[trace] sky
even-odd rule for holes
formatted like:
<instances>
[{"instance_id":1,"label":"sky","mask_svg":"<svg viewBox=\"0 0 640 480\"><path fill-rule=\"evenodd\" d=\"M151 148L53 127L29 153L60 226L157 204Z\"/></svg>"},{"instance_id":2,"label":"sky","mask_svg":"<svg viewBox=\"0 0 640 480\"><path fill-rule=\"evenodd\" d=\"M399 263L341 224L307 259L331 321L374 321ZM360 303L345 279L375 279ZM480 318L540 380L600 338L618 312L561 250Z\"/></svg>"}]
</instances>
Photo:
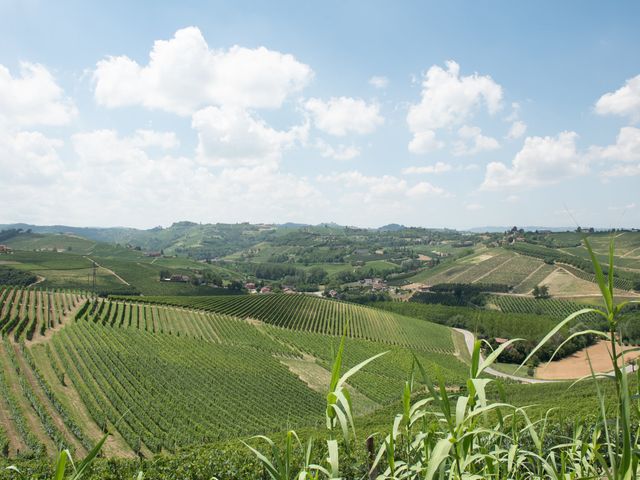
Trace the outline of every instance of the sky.
<instances>
[{"instance_id":1,"label":"sky","mask_svg":"<svg viewBox=\"0 0 640 480\"><path fill-rule=\"evenodd\" d=\"M225 2L0 0L0 222L149 228L182 220L199 222L312 223L330 222L368 227L397 223L413 226L463 228L493 225L640 227L640 3L633 1L443 2L321 1Z\"/></svg>"}]
</instances>

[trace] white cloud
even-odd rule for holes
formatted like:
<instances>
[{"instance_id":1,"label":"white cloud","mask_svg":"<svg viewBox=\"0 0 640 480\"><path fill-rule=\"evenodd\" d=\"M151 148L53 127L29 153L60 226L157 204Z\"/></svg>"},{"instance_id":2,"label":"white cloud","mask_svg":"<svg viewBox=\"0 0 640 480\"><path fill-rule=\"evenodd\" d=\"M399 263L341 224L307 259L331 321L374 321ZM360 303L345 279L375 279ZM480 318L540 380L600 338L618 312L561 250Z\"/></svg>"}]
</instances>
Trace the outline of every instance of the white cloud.
<instances>
[{"instance_id":1,"label":"white cloud","mask_svg":"<svg viewBox=\"0 0 640 480\"><path fill-rule=\"evenodd\" d=\"M484 208L482 205L475 203L470 203L465 205L466 210L471 211L478 211Z\"/></svg>"},{"instance_id":2,"label":"white cloud","mask_svg":"<svg viewBox=\"0 0 640 480\"><path fill-rule=\"evenodd\" d=\"M420 182L410 186L406 180L393 176L388 175L378 176L367 176L358 171L347 171L349 172L336 173L328 175L318 175L317 180L322 183L328 183L337 184L347 188L351 195L351 199L359 199L366 203L378 201L382 198L389 198L395 200L404 196L412 198L428 196L433 197L448 196L447 192L443 189L426 182Z\"/></svg>"},{"instance_id":3,"label":"white cloud","mask_svg":"<svg viewBox=\"0 0 640 480\"><path fill-rule=\"evenodd\" d=\"M465 76L460 76L460 67L455 61L448 61L446 70L437 65L431 66L424 76L420 103L410 106L407 118L407 122L414 139L408 148L414 153L425 153L426 149L417 148L425 142L417 139L426 133L430 137L430 145L434 142L435 135L434 131L438 129L462 124L472 117L474 112L478 110L484 105L489 114L495 114L502 106L502 87L489 76L480 76L476 74Z\"/></svg>"},{"instance_id":4,"label":"white cloud","mask_svg":"<svg viewBox=\"0 0 640 480\"><path fill-rule=\"evenodd\" d=\"M97 63L93 76L95 84L95 98L99 104L110 108L135 105L187 115L206 105L230 105L248 108L279 108L287 97L303 89L314 75L309 66L298 61L295 57L262 47L251 49L235 46L227 50L211 50L197 27L189 27L177 31L172 39L155 41L148 64L143 66L126 56L109 57Z\"/></svg>"},{"instance_id":5,"label":"white cloud","mask_svg":"<svg viewBox=\"0 0 640 480\"><path fill-rule=\"evenodd\" d=\"M326 101L316 98L311 98L304 103L304 107L311 115L317 128L332 135L343 136L349 133L365 134L372 133L376 128L384 123L384 119L380 114L380 106L374 103L368 104L363 100L347 97L333 97Z\"/></svg>"},{"instance_id":6,"label":"white cloud","mask_svg":"<svg viewBox=\"0 0 640 480\"><path fill-rule=\"evenodd\" d=\"M431 183L422 181L418 183L412 187L407 190L406 195L413 198L420 197L428 196L433 197L445 196L447 195L444 189L433 185Z\"/></svg>"},{"instance_id":7,"label":"white cloud","mask_svg":"<svg viewBox=\"0 0 640 480\"><path fill-rule=\"evenodd\" d=\"M55 126L68 124L78 112L72 100L64 95L62 88L58 85L49 71L43 65L24 62L20 62L20 77L13 77L6 66L0 65L0 126L4 123L13 127L41 125L50 125Z\"/></svg>"},{"instance_id":8,"label":"white cloud","mask_svg":"<svg viewBox=\"0 0 640 480\"><path fill-rule=\"evenodd\" d=\"M77 133L72 139L75 156L69 154L62 163L56 151L63 143L29 131L14 139L8 152L4 141L0 141L0 203L13 205L10 212L4 212L4 217L36 223L52 222L52 218L65 224L134 225L150 227L159 224L168 224L185 217L197 220L236 222L240 219L255 222L286 218L295 221L304 221L311 217L316 209L326 207L327 203L321 193L305 178L281 172L277 165L271 164L236 168L208 169L194 159L168 155L172 145L166 141L167 151L155 139L165 136L138 132L123 137L110 129ZM15 198L45 199L37 202L15 202ZM71 210L68 205L83 205Z\"/></svg>"},{"instance_id":9,"label":"white cloud","mask_svg":"<svg viewBox=\"0 0 640 480\"><path fill-rule=\"evenodd\" d=\"M74 134L71 138L74 149L81 161L96 166L104 166L111 167L132 162L143 162L147 157L146 149L155 147L164 150L175 148L179 143L174 132L160 132L149 130L137 130L131 137L121 137L116 130L105 129Z\"/></svg>"},{"instance_id":10,"label":"white cloud","mask_svg":"<svg viewBox=\"0 0 640 480\"><path fill-rule=\"evenodd\" d=\"M603 172L604 177L627 177L636 176L640 175L640 163L636 164L626 165L617 165L612 168L608 170Z\"/></svg>"},{"instance_id":11,"label":"white cloud","mask_svg":"<svg viewBox=\"0 0 640 480\"><path fill-rule=\"evenodd\" d=\"M507 139L517 139L521 137L525 134L527 129L527 125L523 121L517 120L512 123L512 124L507 135Z\"/></svg>"},{"instance_id":12,"label":"white cloud","mask_svg":"<svg viewBox=\"0 0 640 480\"><path fill-rule=\"evenodd\" d=\"M494 138L482 135L480 127L478 127L463 125L458 131L458 137L461 139L453 143L452 153L457 156L478 154L484 151L490 151L500 148L499 142Z\"/></svg>"},{"instance_id":13,"label":"white cloud","mask_svg":"<svg viewBox=\"0 0 640 480\"><path fill-rule=\"evenodd\" d=\"M316 146L320 151L321 155L326 158L332 158L338 160L350 160L360 155L361 151L358 147L351 145L341 145L333 146L320 139L316 140Z\"/></svg>"},{"instance_id":14,"label":"white cloud","mask_svg":"<svg viewBox=\"0 0 640 480\"><path fill-rule=\"evenodd\" d=\"M613 92L606 93L596 102L595 109L596 113L603 115L617 115L629 117L635 121L640 120L640 75L627 80L624 86Z\"/></svg>"},{"instance_id":15,"label":"white cloud","mask_svg":"<svg viewBox=\"0 0 640 480\"><path fill-rule=\"evenodd\" d=\"M637 206L635 202L622 206L610 206L609 205L608 210L613 211L624 211L628 210L635 209Z\"/></svg>"},{"instance_id":16,"label":"white cloud","mask_svg":"<svg viewBox=\"0 0 640 480\"><path fill-rule=\"evenodd\" d=\"M511 166L498 162L492 162L487 165L484 182L480 188L484 190L497 190L512 187L533 187L556 183L564 179L586 174L589 170L588 161L585 157L577 152L576 145L577 133L564 131L556 137L529 137L525 139L524 146L516 155Z\"/></svg>"},{"instance_id":17,"label":"white cloud","mask_svg":"<svg viewBox=\"0 0 640 480\"><path fill-rule=\"evenodd\" d=\"M640 128L630 127L622 127L616 138L616 143L605 147L592 146L589 151L591 159L598 161L606 165L606 170L602 173L606 177L635 176L640 174ZM628 163L637 163L634 165L628 165Z\"/></svg>"},{"instance_id":18,"label":"white cloud","mask_svg":"<svg viewBox=\"0 0 640 480\"><path fill-rule=\"evenodd\" d=\"M434 165L422 166L413 166L402 169L402 173L406 175L417 174L438 174L450 171L452 170L452 165L442 162L438 162Z\"/></svg>"},{"instance_id":19,"label":"white cloud","mask_svg":"<svg viewBox=\"0 0 640 480\"><path fill-rule=\"evenodd\" d=\"M437 140L435 132L431 130L427 130L414 133L413 139L409 142L408 148L411 153L420 154L428 153L440 149L444 147L444 142Z\"/></svg>"},{"instance_id":20,"label":"white cloud","mask_svg":"<svg viewBox=\"0 0 640 480\"><path fill-rule=\"evenodd\" d=\"M1 190L15 183L38 184L51 182L62 169L62 163L58 151L64 144L62 140L49 138L39 132L25 131L14 132L10 131L0 132L0 169L2 173L0 180ZM11 203L5 203L5 205L15 204L16 196Z\"/></svg>"},{"instance_id":21,"label":"white cloud","mask_svg":"<svg viewBox=\"0 0 640 480\"><path fill-rule=\"evenodd\" d=\"M369 80L369 84L378 89L382 89L386 88L389 84L389 80L387 77L383 76L372 76Z\"/></svg>"},{"instance_id":22,"label":"white cloud","mask_svg":"<svg viewBox=\"0 0 640 480\"><path fill-rule=\"evenodd\" d=\"M616 143L606 147L592 147L589 152L596 158L612 161L623 162L627 162L640 161L640 128L630 127L622 127L616 139Z\"/></svg>"},{"instance_id":23,"label":"white cloud","mask_svg":"<svg viewBox=\"0 0 640 480\"><path fill-rule=\"evenodd\" d=\"M192 126L198 133L197 159L204 164L216 166L247 166L278 162L284 149L290 148L298 141L305 141L308 133L308 124L293 127L285 132L273 129L260 119L254 117L242 108L224 106L222 107L208 107L197 112L193 116Z\"/></svg>"}]
</instances>

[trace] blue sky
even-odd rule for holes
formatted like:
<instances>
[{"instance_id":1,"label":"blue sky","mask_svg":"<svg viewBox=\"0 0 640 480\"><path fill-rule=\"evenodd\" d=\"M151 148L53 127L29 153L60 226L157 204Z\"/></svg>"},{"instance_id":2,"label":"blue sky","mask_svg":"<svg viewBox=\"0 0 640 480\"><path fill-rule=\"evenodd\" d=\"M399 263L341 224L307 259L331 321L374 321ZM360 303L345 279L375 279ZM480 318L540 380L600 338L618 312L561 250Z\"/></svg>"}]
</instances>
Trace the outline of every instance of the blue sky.
<instances>
[{"instance_id":1,"label":"blue sky","mask_svg":"<svg viewBox=\"0 0 640 480\"><path fill-rule=\"evenodd\" d=\"M640 5L636 2L131 2L0 1L0 203L0 222L149 227L184 219L206 222L324 222L371 226L394 222L412 225L461 228L484 225L550 225L640 226L640 28Z\"/></svg>"}]
</instances>

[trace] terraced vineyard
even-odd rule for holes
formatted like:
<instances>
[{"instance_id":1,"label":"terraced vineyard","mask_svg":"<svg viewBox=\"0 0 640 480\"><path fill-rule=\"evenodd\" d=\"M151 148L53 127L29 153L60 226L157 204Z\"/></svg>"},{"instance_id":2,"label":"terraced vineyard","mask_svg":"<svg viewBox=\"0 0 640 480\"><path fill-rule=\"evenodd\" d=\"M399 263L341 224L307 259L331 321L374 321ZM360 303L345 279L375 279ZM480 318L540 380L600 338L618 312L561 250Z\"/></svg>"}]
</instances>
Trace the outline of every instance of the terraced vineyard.
<instances>
[{"instance_id":1,"label":"terraced vineyard","mask_svg":"<svg viewBox=\"0 0 640 480\"><path fill-rule=\"evenodd\" d=\"M76 307L85 296L82 292L62 291L47 291L39 289L28 289L5 287L0 287L0 332L2 336L11 335L17 341L23 338L30 340L38 336L44 336L47 330L61 324L63 317Z\"/></svg>"},{"instance_id":2,"label":"terraced vineyard","mask_svg":"<svg viewBox=\"0 0 640 480\"><path fill-rule=\"evenodd\" d=\"M425 324L413 318L400 316L376 309L307 295L273 294L267 295L224 296L204 297L145 297L144 302L154 302L199 309L245 318L256 319L266 323L287 328L336 336L345 332L350 337L444 353L453 353L453 345L448 330L434 324Z\"/></svg>"},{"instance_id":3,"label":"terraced vineyard","mask_svg":"<svg viewBox=\"0 0 640 480\"><path fill-rule=\"evenodd\" d=\"M147 455L182 447L293 427L314 426L325 407L324 390L330 376L331 359L340 337L319 332L336 332L349 322L352 326L345 361L345 369L379 352L390 351L380 361L367 366L353 382L354 394L362 400L360 414L397 400L414 359L408 345L434 377L441 376L450 386L463 384L466 366L456 358L450 330L441 326L366 307L305 296L227 296L222 309L237 315L205 309L198 303L219 298L196 299L200 309L159 304L89 298L76 293L9 289L3 292L3 307L21 319L16 325L31 325L34 317L37 331L44 324L46 336L21 334L15 335L16 327L5 331L0 346L0 358L7 359L0 369L0 450L5 455L53 455L61 444L81 454L107 430L113 433L105 446L109 455ZM37 313L48 299L55 307L49 316Z\"/></svg>"},{"instance_id":4,"label":"terraced vineyard","mask_svg":"<svg viewBox=\"0 0 640 480\"><path fill-rule=\"evenodd\" d=\"M571 314L581 309L593 306L555 299L539 299L511 296L497 296L493 298L493 302L499 306L502 312L508 313L531 314L544 315L552 318L556 320L562 320ZM595 321L601 319L597 313L592 313L581 318Z\"/></svg>"}]
</instances>

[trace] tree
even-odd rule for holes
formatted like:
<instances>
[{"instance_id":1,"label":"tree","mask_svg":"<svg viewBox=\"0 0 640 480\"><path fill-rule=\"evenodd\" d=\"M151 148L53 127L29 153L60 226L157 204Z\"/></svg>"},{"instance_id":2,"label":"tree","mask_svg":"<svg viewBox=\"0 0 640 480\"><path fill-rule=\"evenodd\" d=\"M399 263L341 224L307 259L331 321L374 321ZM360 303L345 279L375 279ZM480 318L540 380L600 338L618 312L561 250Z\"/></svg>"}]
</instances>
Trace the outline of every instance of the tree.
<instances>
[{"instance_id":1,"label":"tree","mask_svg":"<svg viewBox=\"0 0 640 480\"><path fill-rule=\"evenodd\" d=\"M170 278L171 276L171 272L168 270L160 270L159 275L160 280L162 280L166 278Z\"/></svg>"},{"instance_id":2,"label":"tree","mask_svg":"<svg viewBox=\"0 0 640 480\"><path fill-rule=\"evenodd\" d=\"M533 294L534 298L539 299L546 299L550 298L549 289L547 285L537 285L539 286L535 286L533 290Z\"/></svg>"}]
</instances>

